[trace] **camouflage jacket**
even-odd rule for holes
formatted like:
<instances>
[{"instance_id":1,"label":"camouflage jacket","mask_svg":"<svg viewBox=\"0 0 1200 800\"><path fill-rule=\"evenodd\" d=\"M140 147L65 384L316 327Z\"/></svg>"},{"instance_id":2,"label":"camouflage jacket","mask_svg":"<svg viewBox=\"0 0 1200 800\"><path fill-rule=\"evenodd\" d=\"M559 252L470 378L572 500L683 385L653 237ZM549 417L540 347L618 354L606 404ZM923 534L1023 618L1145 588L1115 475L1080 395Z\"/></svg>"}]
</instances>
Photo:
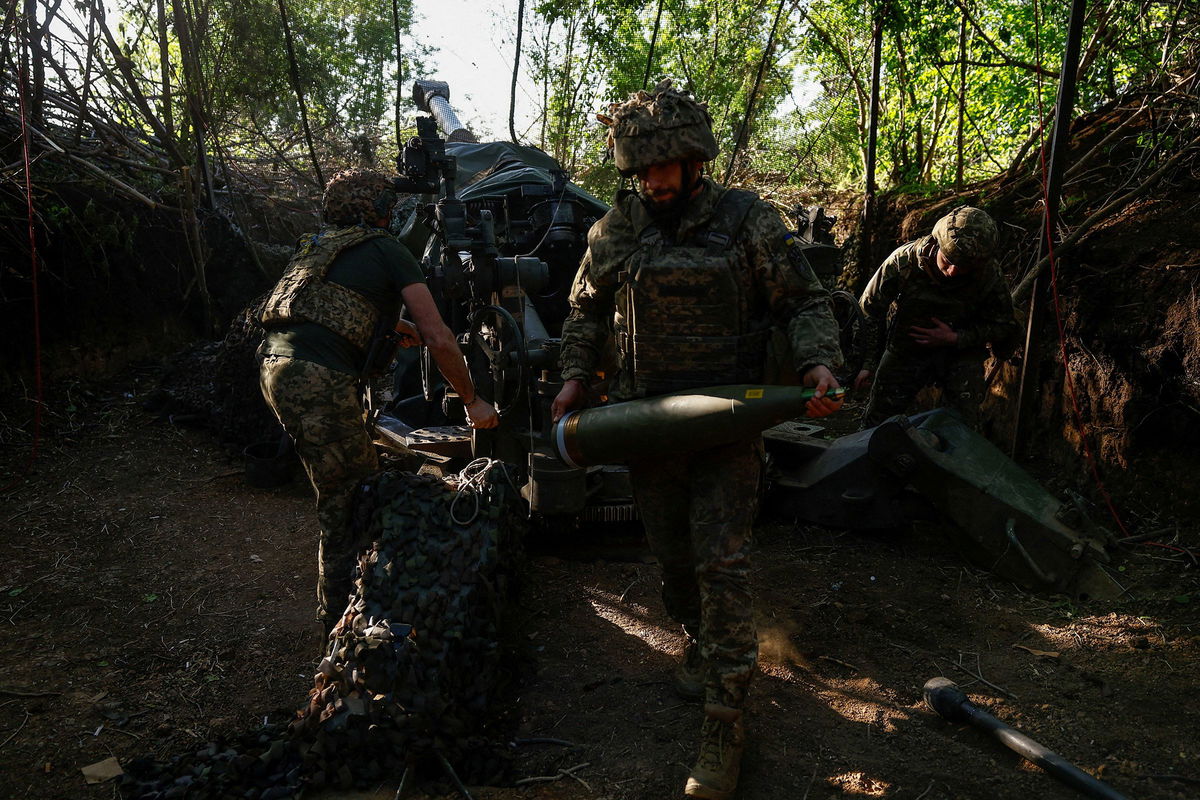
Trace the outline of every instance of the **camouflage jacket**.
<instances>
[{"instance_id":1,"label":"camouflage jacket","mask_svg":"<svg viewBox=\"0 0 1200 800\"><path fill-rule=\"evenodd\" d=\"M901 246L888 257L870 280L860 299L860 306L867 318L862 330L863 369L874 371L885 346L894 352L918 355L927 352L909 339L908 332L912 325L928 326L934 317L950 325L958 334L957 351L976 351L983 358L985 345L1009 345L1019 334L1007 285L994 258L978 269L953 279L944 278L936 266L937 245L931 235Z\"/></svg>"},{"instance_id":2,"label":"camouflage jacket","mask_svg":"<svg viewBox=\"0 0 1200 800\"><path fill-rule=\"evenodd\" d=\"M791 349L792 365L799 374L816 365L840 367L842 358L828 294L813 273L799 248L791 246L791 238L777 212L762 200L755 200L730 247L736 251L736 263L751 287L750 308L766 326L785 333ZM570 295L571 311L563 326L560 362L563 380L588 380L601 365L619 312L617 297L621 274L647 244L638 235L654 221L634 191L619 192L614 207L588 231L589 248L581 264ZM725 189L707 178L702 191L691 201L671 238L681 242L711 225L713 214ZM636 396L632 376L619 365L608 386L611 398L621 400Z\"/></svg>"}]
</instances>

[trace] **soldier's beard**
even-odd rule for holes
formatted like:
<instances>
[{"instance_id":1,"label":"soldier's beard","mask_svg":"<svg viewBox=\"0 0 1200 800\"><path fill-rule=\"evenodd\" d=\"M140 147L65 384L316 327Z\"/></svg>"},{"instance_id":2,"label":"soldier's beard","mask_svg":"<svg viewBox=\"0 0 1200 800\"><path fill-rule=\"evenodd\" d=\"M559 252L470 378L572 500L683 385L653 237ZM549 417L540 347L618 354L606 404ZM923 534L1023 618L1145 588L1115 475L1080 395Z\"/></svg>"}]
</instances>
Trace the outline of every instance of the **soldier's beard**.
<instances>
[{"instance_id":1,"label":"soldier's beard","mask_svg":"<svg viewBox=\"0 0 1200 800\"><path fill-rule=\"evenodd\" d=\"M669 208L676 203L680 195L679 190L666 190L651 194L643 194L643 200L647 206L653 210L664 210Z\"/></svg>"},{"instance_id":2,"label":"soldier's beard","mask_svg":"<svg viewBox=\"0 0 1200 800\"><path fill-rule=\"evenodd\" d=\"M700 184L700 171L693 168L692 164L684 163L681 169L681 179L679 188L659 192L653 196L642 192L639 196L644 206L653 218L660 220L675 220L682 216L686 210L694 192Z\"/></svg>"}]
</instances>

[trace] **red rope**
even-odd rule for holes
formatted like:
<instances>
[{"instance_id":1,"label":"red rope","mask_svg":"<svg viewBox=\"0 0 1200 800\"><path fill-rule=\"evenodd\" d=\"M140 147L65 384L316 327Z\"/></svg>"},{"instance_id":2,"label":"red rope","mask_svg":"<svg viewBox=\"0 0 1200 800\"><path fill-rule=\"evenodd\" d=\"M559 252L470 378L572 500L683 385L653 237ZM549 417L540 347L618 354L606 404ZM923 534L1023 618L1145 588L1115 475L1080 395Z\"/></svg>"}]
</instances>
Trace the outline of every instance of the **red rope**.
<instances>
[{"instance_id":1,"label":"red rope","mask_svg":"<svg viewBox=\"0 0 1200 800\"><path fill-rule=\"evenodd\" d=\"M40 309L38 279L38 259L34 221L35 217L32 196L31 161L29 145L28 116L26 98L28 80L26 59L22 57L19 72L19 101L22 136L22 150L25 181L28 233L30 256L33 315L35 386L36 402L34 410L34 424L32 448L27 468L31 467L37 457L40 443L43 401L40 324Z\"/></svg>"},{"instance_id":2,"label":"red rope","mask_svg":"<svg viewBox=\"0 0 1200 800\"><path fill-rule=\"evenodd\" d=\"M1046 140L1043 135L1040 152L1040 162L1042 170L1042 195L1044 206L1045 236L1050 273L1053 303L1060 348L1060 357L1064 372L1064 382L1071 405L1074 425L1079 434L1089 470L1111 516L1117 526L1125 535L1129 534L1101 477L1088 435L1083 425L1082 417L1066 347L1066 337L1057 278L1057 263L1054 251L1054 233L1048 211L1050 205L1048 181L1048 167L1046 159ZM1035 0L1034 6L1035 24L1035 44L1037 63L1042 64L1041 37L1042 22L1040 0ZM1037 71L1037 93L1039 120L1044 119L1042 75ZM1069 120L1056 119L1055 127L1065 124L1069 126Z\"/></svg>"}]
</instances>

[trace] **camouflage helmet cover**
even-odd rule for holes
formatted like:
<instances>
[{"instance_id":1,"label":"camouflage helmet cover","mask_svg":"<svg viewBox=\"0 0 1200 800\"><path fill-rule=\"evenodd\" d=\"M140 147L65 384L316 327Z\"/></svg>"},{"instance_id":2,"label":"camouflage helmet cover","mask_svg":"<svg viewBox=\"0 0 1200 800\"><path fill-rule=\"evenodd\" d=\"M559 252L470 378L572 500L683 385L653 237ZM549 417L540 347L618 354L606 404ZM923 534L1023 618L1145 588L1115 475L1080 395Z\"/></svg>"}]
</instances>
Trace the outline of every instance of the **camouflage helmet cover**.
<instances>
[{"instance_id":1,"label":"camouflage helmet cover","mask_svg":"<svg viewBox=\"0 0 1200 800\"><path fill-rule=\"evenodd\" d=\"M357 224L365 220L373 221L388 214L396 199L392 179L377 171L357 168L339 171L326 184L322 198L322 213L327 224L344 226Z\"/></svg>"},{"instance_id":2,"label":"camouflage helmet cover","mask_svg":"<svg viewBox=\"0 0 1200 800\"><path fill-rule=\"evenodd\" d=\"M617 168L623 177L628 177L649 166L679 160L711 161L717 157L718 148L712 129L712 121L705 104L697 102L687 92L674 89L669 79L661 82L649 92L641 91L631 94L627 102L610 104L607 115L597 115L600 120L609 126L608 143L614 154Z\"/></svg>"},{"instance_id":3,"label":"camouflage helmet cover","mask_svg":"<svg viewBox=\"0 0 1200 800\"><path fill-rule=\"evenodd\" d=\"M980 209L964 205L955 208L948 214L939 219L935 225L932 234L940 249L952 264L970 267L982 263L992 256L998 237L996 225L990 216Z\"/></svg>"}]
</instances>

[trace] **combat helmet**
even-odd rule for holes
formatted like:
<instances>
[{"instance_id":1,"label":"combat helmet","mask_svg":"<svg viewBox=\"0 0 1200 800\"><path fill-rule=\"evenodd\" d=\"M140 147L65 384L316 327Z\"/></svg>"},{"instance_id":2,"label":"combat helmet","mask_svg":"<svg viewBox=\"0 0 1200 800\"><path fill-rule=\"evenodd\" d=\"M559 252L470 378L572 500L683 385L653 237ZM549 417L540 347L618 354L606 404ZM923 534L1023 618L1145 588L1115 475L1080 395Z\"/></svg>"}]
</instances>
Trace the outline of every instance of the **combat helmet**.
<instances>
[{"instance_id":1,"label":"combat helmet","mask_svg":"<svg viewBox=\"0 0 1200 800\"><path fill-rule=\"evenodd\" d=\"M951 263L966 267L976 266L984 262L992 256L998 237L997 227L991 217L980 209L964 205L955 208L948 214L939 219L933 229L932 234L939 248Z\"/></svg>"},{"instance_id":2,"label":"combat helmet","mask_svg":"<svg viewBox=\"0 0 1200 800\"><path fill-rule=\"evenodd\" d=\"M372 222L380 218L388 216L397 199L392 180L378 171L354 168L338 172L326 184L322 198L322 211L326 224L341 226L355 225L365 220Z\"/></svg>"},{"instance_id":3,"label":"combat helmet","mask_svg":"<svg viewBox=\"0 0 1200 800\"><path fill-rule=\"evenodd\" d=\"M686 92L672 88L670 79L665 79L648 92L640 91L630 95L626 102L610 104L607 114L598 114L597 119L609 126L608 143L615 157L616 166L623 177L629 177L648 166L678 160L712 161L718 154L718 147L712 131L712 121L705 104L697 102Z\"/></svg>"}]
</instances>

